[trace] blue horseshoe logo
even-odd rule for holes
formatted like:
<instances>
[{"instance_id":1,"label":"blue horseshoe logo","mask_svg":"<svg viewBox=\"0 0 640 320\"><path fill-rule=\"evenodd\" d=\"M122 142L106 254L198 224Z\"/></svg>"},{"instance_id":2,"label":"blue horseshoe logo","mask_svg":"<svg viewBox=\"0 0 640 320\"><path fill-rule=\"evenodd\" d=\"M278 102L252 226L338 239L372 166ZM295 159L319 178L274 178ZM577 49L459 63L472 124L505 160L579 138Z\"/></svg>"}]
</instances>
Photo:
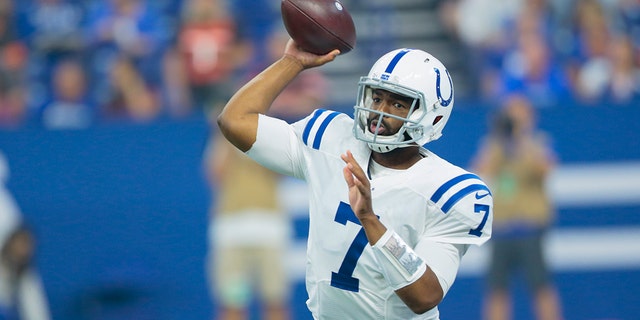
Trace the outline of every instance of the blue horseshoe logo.
<instances>
[{"instance_id":1,"label":"blue horseshoe logo","mask_svg":"<svg viewBox=\"0 0 640 320\"><path fill-rule=\"evenodd\" d=\"M439 69L435 68L434 67L434 71L435 71L437 76L436 83L436 91L437 97L440 102L441 105L445 107L449 105L451 103L453 96L453 87L452 80L448 71L448 70L444 69L448 77L450 85L451 90L450 95L450 97L446 100L442 98L440 87L440 80L441 78Z\"/></svg>"}]
</instances>

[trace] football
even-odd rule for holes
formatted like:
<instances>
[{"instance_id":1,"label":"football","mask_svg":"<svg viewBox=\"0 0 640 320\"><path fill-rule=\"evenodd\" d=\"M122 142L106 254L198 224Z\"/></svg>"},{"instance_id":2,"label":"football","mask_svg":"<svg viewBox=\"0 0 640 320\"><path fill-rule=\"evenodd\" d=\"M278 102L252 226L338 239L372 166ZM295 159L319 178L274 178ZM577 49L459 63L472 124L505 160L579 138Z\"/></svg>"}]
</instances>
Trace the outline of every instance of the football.
<instances>
[{"instance_id":1,"label":"football","mask_svg":"<svg viewBox=\"0 0 640 320\"><path fill-rule=\"evenodd\" d=\"M303 49L309 52L320 55L325 54L335 49L339 49L342 55L354 49L356 40L356 32L354 23L351 15L339 0L282 0L281 5L281 12L283 23L288 33L295 42Z\"/></svg>"}]
</instances>

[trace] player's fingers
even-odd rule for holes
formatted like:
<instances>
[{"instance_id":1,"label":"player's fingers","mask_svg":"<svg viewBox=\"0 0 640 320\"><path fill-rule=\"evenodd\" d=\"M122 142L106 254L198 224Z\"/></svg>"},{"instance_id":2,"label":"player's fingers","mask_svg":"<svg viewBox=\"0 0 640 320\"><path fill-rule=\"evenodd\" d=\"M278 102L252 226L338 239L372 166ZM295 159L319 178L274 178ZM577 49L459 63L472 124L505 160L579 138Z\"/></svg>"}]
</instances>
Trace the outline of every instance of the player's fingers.
<instances>
[{"instance_id":1,"label":"player's fingers","mask_svg":"<svg viewBox=\"0 0 640 320\"><path fill-rule=\"evenodd\" d=\"M350 151L348 149L345 155L343 155L343 160L352 166L351 170L356 179L360 181L364 186L368 188L369 184L369 181L364 171L360 165L357 162Z\"/></svg>"},{"instance_id":2,"label":"player's fingers","mask_svg":"<svg viewBox=\"0 0 640 320\"><path fill-rule=\"evenodd\" d=\"M350 162L349 161L348 156L348 150L346 154L341 154L341 159L346 163Z\"/></svg>"},{"instance_id":3,"label":"player's fingers","mask_svg":"<svg viewBox=\"0 0 640 320\"><path fill-rule=\"evenodd\" d=\"M348 164L352 164L358 167L359 167L358 163L357 162L353 156L350 150L348 150L344 153L346 154L342 154L341 157L344 162Z\"/></svg>"},{"instance_id":4,"label":"player's fingers","mask_svg":"<svg viewBox=\"0 0 640 320\"><path fill-rule=\"evenodd\" d=\"M331 52L324 55L316 55L311 53L305 52L303 56L304 56L305 64L308 68L320 66L330 62L334 60L339 54L339 50L335 50Z\"/></svg>"},{"instance_id":5,"label":"player's fingers","mask_svg":"<svg viewBox=\"0 0 640 320\"><path fill-rule=\"evenodd\" d=\"M370 197L370 183L366 175L362 169L355 160L351 152L347 151L347 153L341 156L343 161L347 162L345 169L349 171L351 184L348 186L351 187L355 185L359 193L368 198Z\"/></svg>"},{"instance_id":6,"label":"player's fingers","mask_svg":"<svg viewBox=\"0 0 640 320\"><path fill-rule=\"evenodd\" d=\"M354 180L354 182L360 194L361 194L369 198L370 190L369 183L368 179L365 178L364 180L357 177Z\"/></svg>"},{"instance_id":7,"label":"player's fingers","mask_svg":"<svg viewBox=\"0 0 640 320\"><path fill-rule=\"evenodd\" d=\"M353 175L348 165L346 165L343 169L343 175L346 182L349 188L350 188L355 184Z\"/></svg>"},{"instance_id":8,"label":"player's fingers","mask_svg":"<svg viewBox=\"0 0 640 320\"><path fill-rule=\"evenodd\" d=\"M348 149L346 153L341 155L341 158L350 169L351 173L357 176L357 172L360 167L356 161L352 154Z\"/></svg>"},{"instance_id":9,"label":"player's fingers","mask_svg":"<svg viewBox=\"0 0 640 320\"><path fill-rule=\"evenodd\" d=\"M341 52L337 49L334 49L334 50L322 56L319 61L320 64L324 64L334 60L340 53Z\"/></svg>"}]
</instances>

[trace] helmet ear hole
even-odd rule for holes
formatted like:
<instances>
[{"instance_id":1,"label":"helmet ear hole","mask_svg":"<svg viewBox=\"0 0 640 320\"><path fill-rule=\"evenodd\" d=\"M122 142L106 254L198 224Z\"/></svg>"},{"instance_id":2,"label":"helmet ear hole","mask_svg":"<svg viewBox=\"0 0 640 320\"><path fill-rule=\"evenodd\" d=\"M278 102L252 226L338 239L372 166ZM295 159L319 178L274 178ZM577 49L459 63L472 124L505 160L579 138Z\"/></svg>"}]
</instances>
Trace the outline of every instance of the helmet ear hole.
<instances>
[{"instance_id":1,"label":"helmet ear hole","mask_svg":"<svg viewBox=\"0 0 640 320\"><path fill-rule=\"evenodd\" d=\"M436 125L443 117L442 115L437 115L439 116L436 116L432 124L432 125Z\"/></svg>"}]
</instances>

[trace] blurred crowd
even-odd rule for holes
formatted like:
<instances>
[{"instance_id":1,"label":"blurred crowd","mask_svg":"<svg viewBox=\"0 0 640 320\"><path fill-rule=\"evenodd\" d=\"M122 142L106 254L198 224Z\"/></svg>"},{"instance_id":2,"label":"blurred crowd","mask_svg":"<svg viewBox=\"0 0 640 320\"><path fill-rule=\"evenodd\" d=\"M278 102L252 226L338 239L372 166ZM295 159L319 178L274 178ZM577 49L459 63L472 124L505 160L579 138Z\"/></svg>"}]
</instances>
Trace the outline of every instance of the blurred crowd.
<instances>
[{"instance_id":1,"label":"blurred crowd","mask_svg":"<svg viewBox=\"0 0 640 320\"><path fill-rule=\"evenodd\" d=\"M269 61L268 37L279 23L279 1L214 0L0 0L0 128L8 129L38 126L50 129L81 129L103 122L122 121L145 122L166 118L179 118L213 110L220 106L240 84ZM450 38L463 44L467 63L466 76L473 77L474 89L471 96L491 104L514 92L528 96L536 107L560 107L564 104L577 102L582 105L632 105L640 96L640 2L634 0L452 0L439 2L437 8Z\"/></svg>"},{"instance_id":2,"label":"blurred crowd","mask_svg":"<svg viewBox=\"0 0 640 320\"><path fill-rule=\"evenodd\" d=\"M587 106L610 105L633 105L640 96L640 1L634 0L457 0L442 2L441 12L445 26L451 35L459 40L467 50L470 73L478 84L475 95L492 104L513 93L522 94L531 100L535 107L561 107L569 102Z\"/></svg>"},{"instance_id":3,"label":"blurred crowd","mask_svg":"<svg viewBox=\"0 0 640 320\"><path fill-rule=\"evenodd\" d=\"M264 49L256 46L264 45L275 15L273 6L266 1L181 0L0 0L0 126L4 128L18 128L26 126L40 126L50 129L82 129L101 122L122 121L146 122L158 119L186 117L198 112L212 110L228 96L234 85L260 66Z\"/></svg>"}]
</instances>

